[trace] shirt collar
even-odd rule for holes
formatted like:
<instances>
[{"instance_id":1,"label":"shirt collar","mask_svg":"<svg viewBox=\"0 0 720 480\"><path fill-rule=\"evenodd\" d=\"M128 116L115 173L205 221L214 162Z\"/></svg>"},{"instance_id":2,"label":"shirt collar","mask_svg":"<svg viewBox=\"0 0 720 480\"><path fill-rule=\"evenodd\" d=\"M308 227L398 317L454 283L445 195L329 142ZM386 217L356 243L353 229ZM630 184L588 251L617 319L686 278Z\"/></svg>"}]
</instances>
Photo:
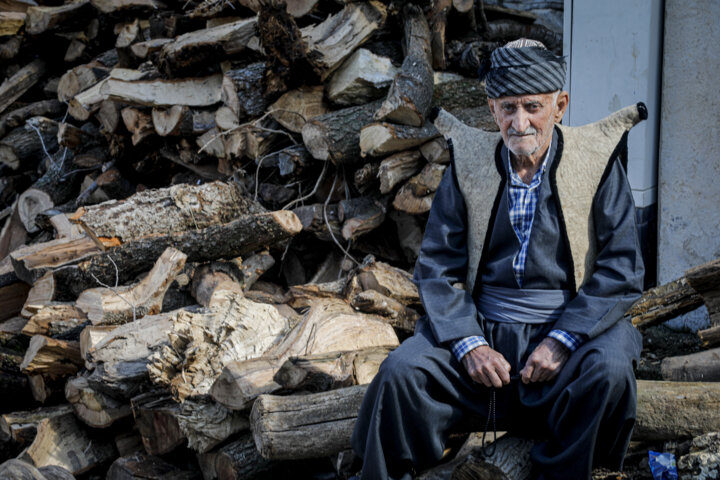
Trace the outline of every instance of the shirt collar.
<instances>
[{"instance_id":1,"label":"shirt collar","mask_svg":"<svg viewBox=\"0 0 720 480\"><path fill-rule=\"evenodd\" d=\"M551 136L551 140L541 166L535 174L530 184L525 184L513 168L510 159L510 151L506 148L507 155L506 162L510 180L512 185L520 187L531 188L535 188L540 184L549 159L552 147L553 140Z\"/></svg>"}]
</instances>

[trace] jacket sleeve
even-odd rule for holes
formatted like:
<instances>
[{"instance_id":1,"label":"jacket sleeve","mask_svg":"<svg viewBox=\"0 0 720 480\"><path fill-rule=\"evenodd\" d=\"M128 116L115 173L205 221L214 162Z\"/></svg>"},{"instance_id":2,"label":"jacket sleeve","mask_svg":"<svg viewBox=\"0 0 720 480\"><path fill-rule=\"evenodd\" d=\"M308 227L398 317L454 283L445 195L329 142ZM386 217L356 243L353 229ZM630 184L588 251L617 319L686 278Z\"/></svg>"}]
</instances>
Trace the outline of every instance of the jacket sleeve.
<instances>
[{"instance_id":1,"label":"jacket sleeve","mask_svg":"<svg viewBox=\"0 0 720 480\"><path fill-rule=\"evenodd\" d=\"M593 217L598 249L594 272L585 282L579 290L577 295L569 302L554 327L579 335L586 339L594 338L611 327L624 316L625 311L642 295L644 275L644 268L636 224L635 208L631 190L624 169L620 163L619 159L615 159L605 180L598 189L593 206Z\"/></svg>"},{"instance_id":2,"label":"jacket sleeve","mask_svg":"<svg viewBox=\"0 0 720 480\"><path fill-rule=\"evenodd\" d=\"M470 336L483 336L478 313L471 295L463 289L452 287L456 283L465 283L468 263L466 222L467 214L465 202L456 180L453 165L449 165L435 195L414 272L414 278L433 333L437 341L442 344Z\"/></svg>"}]
</instances>

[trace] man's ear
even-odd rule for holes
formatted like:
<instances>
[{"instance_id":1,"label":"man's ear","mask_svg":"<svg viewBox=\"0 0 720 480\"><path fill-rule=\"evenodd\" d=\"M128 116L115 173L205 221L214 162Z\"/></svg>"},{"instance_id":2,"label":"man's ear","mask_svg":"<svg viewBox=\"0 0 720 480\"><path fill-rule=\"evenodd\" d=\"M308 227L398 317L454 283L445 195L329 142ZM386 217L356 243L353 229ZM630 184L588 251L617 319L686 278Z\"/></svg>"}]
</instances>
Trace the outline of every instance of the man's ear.
<instances>
[{"instance_id":1,"label":"man's ear","mask_svg":"<svg viewBox=\"0 0 720 480\"><path fill-rule=\"evenodd\" d=\"M561 91L558 95L556 100L554 116L554 123L560 123L566 111L569 104L569 95L567 91Z\"/></svg>"}]
</instances>

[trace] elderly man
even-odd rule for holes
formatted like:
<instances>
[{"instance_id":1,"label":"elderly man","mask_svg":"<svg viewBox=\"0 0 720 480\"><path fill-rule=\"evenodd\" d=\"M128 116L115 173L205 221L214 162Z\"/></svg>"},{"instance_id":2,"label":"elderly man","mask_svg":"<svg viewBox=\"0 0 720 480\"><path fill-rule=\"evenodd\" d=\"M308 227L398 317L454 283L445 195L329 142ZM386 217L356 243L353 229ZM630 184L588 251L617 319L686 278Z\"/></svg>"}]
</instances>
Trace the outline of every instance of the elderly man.
<instances>
[{"instance_id":1,"label":"elderly man","mask_svg":"<svg viewBox=\"0 0 720 480\"><path fill-rule=\"evenodd\" d=\"M559 125L570 99L563 90L566 63L538 42L522 39L494 50L486 82L489 107L501 134L471 128L441 110L433 121L451 147L452 161L435 196L414 275L426 314L418 322L414 335L388 356L366 394L353 435L353 448L363 460L362 480L410 479L414 471L432 466L441 459L448 434L466 427L470 417L495 418L501 428L522 431L544 440L532 448L533 479L589 479L594 465L620 469L635 420L636 392L633 365L641 352L641 336L622 316L642 291L644 270L636 229L634 204L624 169L628 130L647 115L642 103L622 110L595 124L574 128Z\"/></svg>"}]
</instances>

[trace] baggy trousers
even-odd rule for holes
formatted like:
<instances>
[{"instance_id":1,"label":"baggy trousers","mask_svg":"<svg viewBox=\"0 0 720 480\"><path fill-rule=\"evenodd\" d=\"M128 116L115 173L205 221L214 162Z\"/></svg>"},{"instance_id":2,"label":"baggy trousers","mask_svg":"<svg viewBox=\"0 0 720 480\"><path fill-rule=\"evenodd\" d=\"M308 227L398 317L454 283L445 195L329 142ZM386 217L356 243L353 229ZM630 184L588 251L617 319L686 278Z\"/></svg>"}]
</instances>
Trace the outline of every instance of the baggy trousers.
<instances>
[{"instance_id":1,"label":"baggy trousers","mask_svg":"<svg viewBox=\"0 0 720 480\"><path fill-rule=\"evenodd\" d=\"M593 466L601 465L620 470L635 420L636 406L636 385L633 368L642 348L641 334L623 319L601 335L585 343L571 355L557 377L549 382L524 384L516 380L496 391L496 417L501 428L549 439L533 447L531 458L537 479L590 480ZM411 479L412 472L431 467L440 461L447 438L453 432L465 430L474 417L487 418L491 389L473 381L448 348L437 344L425 316L419 320L414 334L389 355L369 387L361 407L352 438L353 449L363 460L361 480ZM533 350L552 328L551 324L499 323L486 320L483 326L486 338L491 338L495 349L503 354L512 367L511 375L518 374Z\"/></svg>"}]
</instances>

